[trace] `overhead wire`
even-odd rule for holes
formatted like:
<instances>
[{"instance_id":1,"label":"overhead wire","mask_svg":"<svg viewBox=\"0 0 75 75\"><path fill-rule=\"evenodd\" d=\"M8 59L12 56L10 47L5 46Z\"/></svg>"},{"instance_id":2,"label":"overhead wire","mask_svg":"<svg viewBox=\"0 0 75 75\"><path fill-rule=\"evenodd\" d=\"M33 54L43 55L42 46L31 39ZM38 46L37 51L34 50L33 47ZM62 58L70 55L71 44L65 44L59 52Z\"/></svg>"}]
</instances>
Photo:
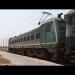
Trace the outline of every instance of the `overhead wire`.
<instances>
[{"instance_id":1,"label":"overhead wire","mask_svg":"<svg viewBox=\"0 0 75 75\"><path fill-rule=\"evenodd\" d=\"M34 17L36 12L35 12L27 18L26 18L19 24L23 24L28 22L28 23L30 22L26 20L29 20Z\"/></svg>"},{"instance_id":2,"label":"overhead wire","mask_svg":"<svg viewBox=\"0 0 75 75\"><path fill-rule=\"evenodd\" d=\"M21 23L18 24L18 26L20 26L23 25L24 26L24 25L28 25L28 22L30 24L30 22L32 22L32 21L29 21L32 20L32 18L34 18L35 17L35 15L37 13L37 11L35 12L31 15L24 19ZM16 34L18 35L22 33ZM34 22L33 22L34 23ZM25 23L25 24L24 24ZM16 27L17 28L17 27ZM25 31L24 31L25 32Z\"/></svg>"}]
</instances>

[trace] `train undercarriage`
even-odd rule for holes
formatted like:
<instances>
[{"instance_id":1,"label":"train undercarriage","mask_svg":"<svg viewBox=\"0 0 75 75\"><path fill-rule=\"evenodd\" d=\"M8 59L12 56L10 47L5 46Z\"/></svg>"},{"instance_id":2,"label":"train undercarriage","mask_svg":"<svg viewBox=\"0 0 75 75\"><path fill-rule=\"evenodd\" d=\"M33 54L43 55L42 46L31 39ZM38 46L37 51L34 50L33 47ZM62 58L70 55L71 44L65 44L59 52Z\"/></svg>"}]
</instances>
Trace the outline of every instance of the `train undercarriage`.
<instances>
[{"instance_id":1,"label":"train undercarriage","mask_svg":"<svg viewBox=\"0 0 75 75\"><path fill-rule=\"evenodd\" d=\"M63 49L61 53L60 51L58 52L53 53L47 52L49 51L45 48L33 48L35 49L31 48L9 48L9 52L17 54L31 57L36 58L37 58L50 61L53 60L51 61L61 62L65 62L64 59L64 54Z\"/></svg>"}]
</instances>

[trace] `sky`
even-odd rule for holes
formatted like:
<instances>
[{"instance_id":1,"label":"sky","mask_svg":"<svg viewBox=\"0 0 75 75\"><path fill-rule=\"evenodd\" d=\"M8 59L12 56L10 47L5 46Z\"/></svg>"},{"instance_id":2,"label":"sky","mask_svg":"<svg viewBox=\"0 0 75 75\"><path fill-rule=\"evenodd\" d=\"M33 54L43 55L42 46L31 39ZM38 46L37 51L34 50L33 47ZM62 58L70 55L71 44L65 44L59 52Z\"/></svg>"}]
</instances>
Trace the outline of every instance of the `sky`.
<instances>
[{"instance_id":1,"label":"sky","mask_svg":"<svg viewBox=\"0 0 75 75\"><path fill-rule=\"evenodd\" d=\"M36 28L39 27L38 23L42 15L41 11L42 12L46 11L44 12L50 12L53 16L54 17L57 17L57 14L62 12L63 14L63 15L67 13L71 10L70 9L66 10L68 9L54 9L56 10L52 9L18 9L20 10L16 9L11 9L7 10L9 9L2 10L1 8L0 13L0 46L7 45L8 45L8 39L11 37L17 36L24 33ZM52 17L52 16L49 16L47 19ZM63 18L64 16L61 17Z\"/></svg>"}]
</instances>

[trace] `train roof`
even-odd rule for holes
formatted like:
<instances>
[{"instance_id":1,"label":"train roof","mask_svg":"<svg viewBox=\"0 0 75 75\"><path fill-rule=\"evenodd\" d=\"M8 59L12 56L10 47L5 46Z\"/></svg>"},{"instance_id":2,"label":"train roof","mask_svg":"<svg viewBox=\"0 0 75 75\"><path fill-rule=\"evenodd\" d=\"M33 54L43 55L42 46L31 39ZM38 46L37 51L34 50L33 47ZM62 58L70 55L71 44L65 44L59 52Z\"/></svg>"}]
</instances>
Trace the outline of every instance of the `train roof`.
<instances>
[{"instance_id":1,"label":"train roof","mask_svg":"<svg viewBox=\"0 0 75 75\"><path fill-rule=\"evenodd\" d=\"M17 39L19 39L25 37L25 36L31 34L29 33L39 32L40 27L36 28L31 30L32 31L26 32L17 36L15 36L11 38L8 39L11 40L11 41Z\"/></svg>"},{"instance_id":2,"label":"train roof","mask_svg":"<svg viewBox=\"0 0 75 75\"><path fill-rule=\"evenodd\" d=\"M63 21L65 19L55 17L53 18L52 18L42 22L41 25L45 24L45 23L57 20L61 21L62 20Z\"/></svg>"},{"instance_id":3,"label":"train roof","mask_svg":"<svg viewBox=\"0 0 75 75\"><path fill-rule=\"evenodd\" d=\"M14 40L18 38L18 39L21 38L25 37L25 35L35 32L38 32L40 28L41 27L37 27L37 28L30 30L32 31L26 32L25 33L18 35L20 36L15 36L9 39L12 40L14 39ZM54 17L55 18L52 18L42 22L39 26L52 21L57 20L62 20L62 19Z\"/></svg>"}]
</instances>

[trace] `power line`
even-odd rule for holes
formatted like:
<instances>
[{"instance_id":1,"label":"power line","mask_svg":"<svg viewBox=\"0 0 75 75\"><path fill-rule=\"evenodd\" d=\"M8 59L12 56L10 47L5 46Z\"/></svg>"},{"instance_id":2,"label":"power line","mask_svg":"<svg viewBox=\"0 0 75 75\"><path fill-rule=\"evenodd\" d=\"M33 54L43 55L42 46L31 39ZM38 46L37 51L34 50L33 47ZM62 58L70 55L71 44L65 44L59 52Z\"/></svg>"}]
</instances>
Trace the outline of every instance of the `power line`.
<instances>
[{"instance_id":1,"label":"power line","mask_svg":"<svg viewBox=\"0 0 75 75\"><path fill-rule=\"evenodd\" d=\"M26 18L19 24L23 24L29 22L28 20L34 17L34 16L36 12L35 11L32 15L27 18Z\"/></svg>"}]
</instances>

